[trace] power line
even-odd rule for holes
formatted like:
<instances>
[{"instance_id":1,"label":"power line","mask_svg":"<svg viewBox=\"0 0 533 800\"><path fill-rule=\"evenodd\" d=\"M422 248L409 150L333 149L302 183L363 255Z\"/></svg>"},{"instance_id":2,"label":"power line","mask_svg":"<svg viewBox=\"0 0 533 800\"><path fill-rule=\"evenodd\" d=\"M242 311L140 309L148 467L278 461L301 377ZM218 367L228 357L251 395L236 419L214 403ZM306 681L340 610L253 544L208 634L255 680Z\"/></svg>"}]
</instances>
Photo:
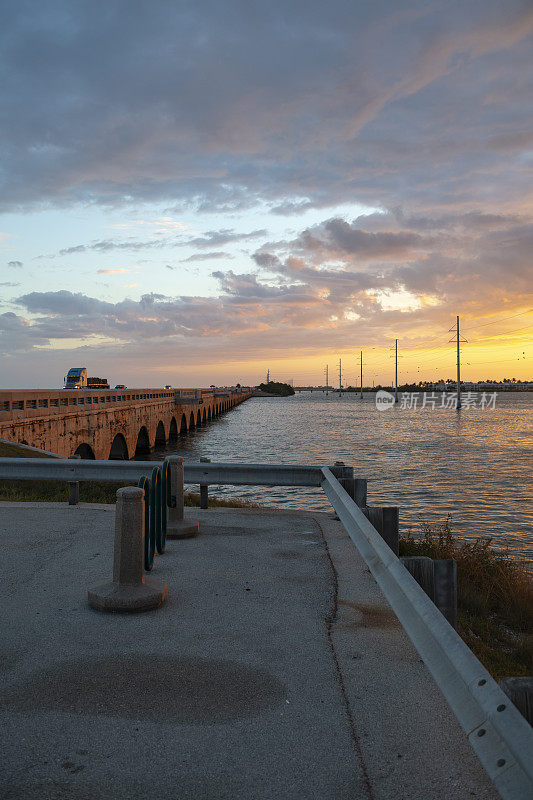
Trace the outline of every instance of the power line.
<instances>
[{"instance_id":1,"label":"power line","mask_svg":"<svg viewBox=\"0 0 533 800\"><path fill-rule=\"evenodd\" d=\"M503 318L498 319L491 322L483 323L474 327L484 327L490 325L497 324L500 322L504 321L524 315L531 313L533 309L529 309L526 311ZM467 330L471 330L469 326L467 326Z\"/></svg>"}]
</instances>

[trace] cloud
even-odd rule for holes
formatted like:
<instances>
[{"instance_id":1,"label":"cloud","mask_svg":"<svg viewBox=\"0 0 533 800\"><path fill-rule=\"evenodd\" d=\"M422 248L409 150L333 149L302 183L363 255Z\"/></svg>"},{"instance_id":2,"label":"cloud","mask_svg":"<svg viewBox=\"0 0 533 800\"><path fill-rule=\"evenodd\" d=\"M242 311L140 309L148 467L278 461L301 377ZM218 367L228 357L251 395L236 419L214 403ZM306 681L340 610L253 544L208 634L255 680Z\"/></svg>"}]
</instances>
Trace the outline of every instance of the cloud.
<instances>
[{"instance_id":1,"label":"cloud","mask_svg":"<svg viewBox=\"0 0 533 800\"><path fill-rule=\"evenodd\" d=\"M0 285L2 287L15 287L20 286L20 283L12 282L2 282Z\"/></svg>"},{"instance_id":2,"label":"cloud","mask_svg":"<svg viewBox=\"0 0 533 800\"><path fill-rule=\"evenodd\" d=\"M187 258L182 260L182 263L185 263L197 261L208 261L218 259L232 259L233 256L223 251L215 251L211 252L205 253L200 253L192 255Z\"/></svg>"},{"instance_id":3,"label":"cloud","mask_svg":"<svg viewBox=\"0 0 533 800\"><path fill-rule=\"evenodd\" d=\"M513 200L517 187L526 187L520 156L528 151L529 40L533 17L530 5L520 0L487 0L482 4L423 4L410 0L399 9L396 0L357 5L334 0L326 7L316 0L288 5L277 0L267 6L254 5L245 15L233 0L222 7L210 0L187 11L159 0L148 7L133 0L129 22L124 26L121 3L110 0L105 16L92 18L87 0L73 0L66 15L61 1L54 0L28 17L15 3L6 8L4 27L11 32L3 52L3 73L10 77L4 88L2 162L5 166L2 206L6 211L48 202L63 208L77 202L124 204L165 201L169 207L156 223L158 232L177 228L169 209L238 210L267 203L277 214L353 200L389 207L408 198L422 208L429 198L445 203L452 194L469 202L488 195L497 180L503 204ZM140 49L149 56L139 60Z\"/></svg>"},{"instance_id":4,"label":"cloud","mask_svg":"<svg viewBox=\"0 0 533 800\"><path fill-rule=\"evenodd\" d=\"M241 241L245 241L267 235L267 229L260 229L247 233L240 233L230 229L215 231L208 231L203 236L195 238L183 243L188 246L202 248L212 246L222 246L226 244Z\"/></svg>"},{"instance_id":5,"label":"cloud","mask_svg":"<svg viewBox=\"0 0 533 800\"><path fill-rule=\"evenodd\" d=\"M117 250L132 250L136 251L148 248L160 248L168 246L169 242L165 240L130 241L101 240L96 242L88 244L82 244L61 249L58 254L60 256L71 255L93 251L101 253Z\"/></svg>"},{"instance_id":6,"label":"cloud","mask_svg":"<svg viewBox=\"0 0 533 800\"><path fill-rule=\"evenodd\" d=\"M112 269L99 269L97 270L97 274L111 274L124 273L128 272L128 269L124 268L114 268Z\"/></svg>"},{"instance_id":7,"label":"cloud","mask_svg":"<svg viewBox=\"0 0 533 800\"><path fill-rule=\"evenodd\" d=\"M23 266L23 262L17 260L13 260L8 262L8 266L12 268L20 268Z\"/></svg>"},{"instance_id":8,"label":"cloud","mask_svg":"<svg viewBox=\"0 0 533 800\"><path fill-rule=\"evenodd\" d=\"M17 315L2 316L4 352L31 350L47 342L76 337L87 344L101 334L116 340L115 356L159 352L191 359L255 355L266 352L304 353L374 336L391 337L437 326L447 328L450 311L473 316L520 305L528 295L533 216L528 168L531 159L530 112L532 8L527 2L440 3L388 0L372 3L323 2L252 4L206 2L186 7L157 0L149 5L132 0L126 24L121 3L109 0L105 15L93 15L88 0L73 0L66 15L62 1L54 0L27 13L19 3L6 9L2 70L6 77L0 119L4 133L0 146L3 169L0 211L60 208L67 214L94 207L101 216L122 207L125 220L116 231L74 241L58 255L72 256L188 247L196 251L181 262L224 262L224 247L240 243L256 249L251 259L235 256L230 270L211 272L219 287L216 297L164 297L153 295L111 303L82 293L21 291ZM198 212L198 233L182 227L179 214ZM389 308L395 296L408 297L412 312ZM375 212L351 217L340 210L357 205Z\"/></svg>"}]
</instances>

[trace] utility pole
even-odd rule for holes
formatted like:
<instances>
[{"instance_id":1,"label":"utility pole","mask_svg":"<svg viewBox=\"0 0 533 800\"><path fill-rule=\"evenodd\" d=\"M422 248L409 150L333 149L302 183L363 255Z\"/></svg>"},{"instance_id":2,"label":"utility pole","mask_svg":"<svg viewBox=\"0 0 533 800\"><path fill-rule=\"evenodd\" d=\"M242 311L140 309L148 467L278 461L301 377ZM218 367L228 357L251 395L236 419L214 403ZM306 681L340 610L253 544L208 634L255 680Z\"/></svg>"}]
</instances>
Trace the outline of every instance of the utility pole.
<instances>
[{"instance_id":1,"label":"utility pole","mask_svg":"<svg viewBox=\"0 0 533 800\"><path fill-rule=\"evenodd\" d=\"M398 338L395 341L395 403L398 403Z\"/></svg>"},{"instance_id":2,"label":"utility pole","mask_svg":"<svg viewBox=\"0 0 533 800\"><path fill-rule=\"evenodd\" d=\"M339 358L339 400L342 394L342 369L341 358Z\"/></svg>"},{"instance_id":3,"label":"utility pole","mask_svg":"<svg viewBox=\"0 0 533 800\"><path fill-rule=\"evenodd\" d=\"M363 399L363 353L361 350L360 357L360 399Z\"/></svg>"},{"instance_id":4,"label":"utility pole","mask_svg":"<svg viewBox=\"0 0 533 800\"><path fill-rule=\"evenodd\" d=\"M326 397L328 394L329 379L328 376L328 365L326 365L325 368L326 386Z\"/></svg>"},{"instance_id":5,"label":"utility pole","mask_svg":"<svg viewBox=\"0 0 533 800\"><path fill-rule=\"evenodd\" d=\"M459 317L457 314L456 323L456 332L457 336L456 340L457 352L457 407L456 405L457 410L461 410L461 400L460 377L460 332Z\"/></svg>"},{"instance_id":6,"label":"utility pole","mask_svg":"<svg viewBox=\"0 0 533 800\"><path fill-rule=\"evenodd\" d=\"M468 341L460 336L460 330L459 315L456 318L456 326L449 330L456 333L456 336L450 342L456 341L457 357L457 377L456 381L457 397L457 402L456 409L460 410L462 406L461 401L461 390L460 367L460 343Z\"/></svg>"}]
</instances>

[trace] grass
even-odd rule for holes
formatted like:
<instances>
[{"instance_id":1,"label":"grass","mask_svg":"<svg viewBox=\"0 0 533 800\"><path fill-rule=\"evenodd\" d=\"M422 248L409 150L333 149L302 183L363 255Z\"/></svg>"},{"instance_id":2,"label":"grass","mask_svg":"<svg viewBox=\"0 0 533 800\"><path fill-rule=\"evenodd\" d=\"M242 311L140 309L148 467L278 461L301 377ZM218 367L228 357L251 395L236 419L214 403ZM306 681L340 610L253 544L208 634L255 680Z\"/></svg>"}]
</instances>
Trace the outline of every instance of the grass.
<instances>
[{"instance_id":1,"label":"grass","mask_svg":"<svg viewBox=\"0 0 533 800\"><path fill-rule=\"evenodd\" d=\"M63 481L15 480L0 481L0 501L6 501L17 502L21 501L34 502L68 502L68 484ZM121 484L105 482L80 482L79 489L79 500L83 503L115 504L117 490L120 486L137 485L132 483ZM209 508L223 507L232 508L253 508L257 506L241 498L235 498L227 499L209 496ZM191 492L185 494L185 507L200 507L200 494Z\"/></svg>"},{"instance_id":2,"label":"grass","mask_svg":"<svg viewBox=\"0 0 533 800\"><path fill-rule=\"evenodd\" d=\"M12 443L2 439L0 439L0 457L13 458L53 458L48 454L38 450L33 450L15 443Z\"/></svg>"},{"instance_id":3,"label":"grass","mask_svg":"<svg viewBox=\"0 0 533 800\"><path fill-rule=\"evenodd\" d=\"M57 502L68 502L68 484L64 481L26 480L2 480L0 484L0 501ZM115 483L103 482L80 482L79 493L80 502L87 503L115 504L116 500L116 493L119 485ZM46 454L25 448L19 445L0 440L0 457L25 458L52 458ZM258 506L239 498L224 499L211 496L209 500L209 507L246 508L253 508ZM186 493L185 498L185 506L192 507L200 507L200 493ZM137 485L126 483L122 485Z\"/></svg>"},{"instance_id":4,"label":"grass","mask_svg":"<svg viewBox=\"0 0 533 800\"><path fill-rule=\"evenodd\" d=\"M458 585L458 632L469 647L495 678L532 675L533 668L533 584L524 564L509 557L508 553L492 549L490 539L478 539L473 542L458 542L452 533L451 518L433 528L426 523L422 523L422 536L414 538L409 531L408 537L400 539L400 556L427 556L431 558L454 558L457 563Z\"/></svg>"}]
</instances>

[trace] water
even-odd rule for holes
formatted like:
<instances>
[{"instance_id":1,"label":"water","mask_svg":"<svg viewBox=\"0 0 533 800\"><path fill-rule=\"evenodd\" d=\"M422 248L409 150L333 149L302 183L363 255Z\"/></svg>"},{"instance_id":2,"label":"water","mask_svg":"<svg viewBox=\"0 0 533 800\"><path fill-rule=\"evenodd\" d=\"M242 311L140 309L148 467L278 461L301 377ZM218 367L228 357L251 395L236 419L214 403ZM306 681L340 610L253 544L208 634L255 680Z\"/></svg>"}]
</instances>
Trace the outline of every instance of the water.
<instances>
[{"instance_id":1,"label":"water","mask_svg":"<svg viewBox=\"0 0 533 800\"><path fill-rule=\"evenodd\" d=\"M365 394L362 401L356 394L339 395L303 392L287 398L252 398L213 422L182 437L178 442L155 450L151 457L156 460L171 452L180 454L187 460L199 460L201 455L216 461L317 464L328 465L339 459L355 467L355 476L368 478L369 504L399 506L402 532L419 529L421 520L432 523L444 521L450 513L455 533L462 538L493 537L493 545L533 562L533 512L528 493L532 460L531 416L533 393L503 393L498 395L495 409L464 409L460 412L443 409L404 410L397 407L384 411L376 410L374 393ZM321 510L331 510L329 502L321 489L250 487L210 487L210 493L221 497L238 496L267 506Z\"/></svg>"}]
</instances>

